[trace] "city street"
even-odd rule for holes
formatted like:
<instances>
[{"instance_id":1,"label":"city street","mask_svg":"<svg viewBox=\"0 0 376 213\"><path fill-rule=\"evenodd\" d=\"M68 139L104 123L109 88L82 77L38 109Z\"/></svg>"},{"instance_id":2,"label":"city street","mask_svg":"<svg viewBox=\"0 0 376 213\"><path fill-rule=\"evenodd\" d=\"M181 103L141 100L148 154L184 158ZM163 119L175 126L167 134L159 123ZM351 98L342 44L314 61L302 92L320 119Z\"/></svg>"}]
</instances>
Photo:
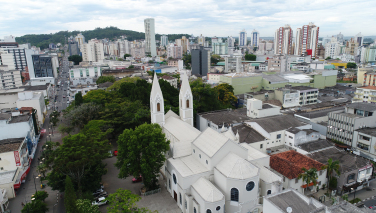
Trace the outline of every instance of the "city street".
<instances>
[{"instance_id":1,"label":"city street","mask_svg":"<svg viewBox=\"0 0 376 213\"><path fill-rule=\"evenodd\" d=\"M67 106L67 98L63 98L63 96L67 97L68 86L65 82L70 80L66 78L68 74L69 68L68 64L67 47L65 47L64 50L65 52L59 74L59 78L55 80L58 82L61 80L61 86L59 89L55 84L52 92L50 102L54 101L55 95L57 95L55 104L50 104L51 108L47 112L47 116L45 120L42 128L47 130L46 134L40 139L37 148L34 159L31 163L30 170L29 174L27 175L26 182L22 184L20 188L17 192L15 198L9 200L9 204L8 208L13 212L21 212L22 208L21 203L26 203L31 201L31 197L36 191L42 190L46 191L49 195L45 201L50 212L65 213L63 197L60 192L52 190L51 188L47 186L43 189L41 189L41 180L38 178L34 178L38 176L37 167L39 163L37 159L41 156L42 146L46 143L47 139L55 142L62 142L62 134L58 131L56 126L51 130L49 115L53 110L53 106L56 106L58 111L65 109ZM42 183L47 185L47 180Z\"/></svg>"}]
</instances>

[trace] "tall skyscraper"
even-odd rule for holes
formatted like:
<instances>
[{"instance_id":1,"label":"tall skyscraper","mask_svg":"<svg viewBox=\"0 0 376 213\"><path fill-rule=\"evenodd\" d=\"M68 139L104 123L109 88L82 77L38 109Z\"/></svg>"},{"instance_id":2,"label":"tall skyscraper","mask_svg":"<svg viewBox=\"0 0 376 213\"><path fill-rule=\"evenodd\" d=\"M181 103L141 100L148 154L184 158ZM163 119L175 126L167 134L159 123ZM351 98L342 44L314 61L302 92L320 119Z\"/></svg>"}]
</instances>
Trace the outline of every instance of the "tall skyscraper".
<instances>
[{"instance_id":1,"label":"tall skyscraper","mask_svg":"<svg viewBox=\"0 0 376 213\"><path fill-rule=\"evenodd\" d=\"M192 74L200 75L205 77L210 69L210 51L205 49L203 46L200 46L200 49L193 49L191 53L192 70Z\"/></svg>"},{"instance_id":2,"label":"tall skyscraper","mask_svg":"<svg viewBox=\"0 0 376 213\"><path fill-rule=\"evenodd\" d=\"M159 46L167 46L168 44L168 36L166 35L161 35L161 45Z\"/></svg>"},{"instance_id":3,"label":"tall skyscraper","mask_svg":"<svg viewBox=\"0 0 376 213\"><path fill-rule=\"evenodd\" d=\"M254 47L258 47L259 45L259 32L254 29L252 32L251 41L251 45Z\"/></svg>"},{"instance_id":4,"label":"tall skyscraper","mask_svg":"<svg viewBox=\"0 0 376 213\"><path fill-rule=\"evenodd\" d=\"M77 41L80 48L81 48L81 44L82 46L85 42L85 37L80 33L75 37L76 43Z\"/></svg>"},{"instance_id":5,"label":"tall skyscraper","mask_svg":"<svg viewBox=\"0 0 376 213\"><path fill-rule=\"evenodd\" d=\"M234 45L235 39L231 36L230 35L227 39L228 47L234 47Z\"/></svg>"},{"instance_id":6,"label":"tall skyscraper","mask_svg":"<svg viewBox=\"0 0 376 213\"><path fill-rule=\"evenodd\" d=\"M245 46L247 46L247 32L243 29L244 30L240 32L239 37L239 45L240 47Z\"/></svg>"},{"instance_id":7,"label":"tall skyscraper","mask_svg":"<svg viewBox=\"0 0 376 213\"><path fill-rule=\"evenodd\" d=\"M358 46L362 46L363 44L363 35L360 33L359 33L355 36L355 40L358 44Z\"/></svg>"},{"instance_id":8,"label":"tall skyscraper","mask_svg":"<svg viewBox=\"0 0 376 213\"><path fill-rule=\"evenodd\" d=\"M298 28L297 31L299 31L299 37L297 32L297 35L295 45L298 46L296 49L295 55L303 55L307 54L312 56L314 58L318 57L317 56L318 41L319 31L319 27L318 27L311 22L310 21L309 25L305 25L301 28Z\"/></svg>"},{"instance_id":9,"label":"tall skyscraper","mask_svg":"<svg viewBox=\"0 0 376 213\"><path fill-rule=\"evenodd\" d=\"M336 35L337 39L337 41L341 43L342 45L344 41L344 37L342 33L341 35L341 31L340 33Z\"/></svg>"},{"instance_id":10,"label":"tall skyscraper","mask_svg":"<svg viewBox=\"0 0 376 213\"><path fill-rule=\"evenodd\" d=\"M204 46L205 46L205 38L206 37L202 36L202 33L198 38L198 44Z\"/></svg>"},{"instance_id":11,"label":"tall skyscraper","mask_svg":"<svg viewBox=\"0 0 376 213\"><path fill-rule=\"evenodd\" d=\"M289 54L289 55L293 53L292 43L293 39L293 31L290 26L291 25L286 25L283 27L278 28L275 32L274 43L274 53L277 54Z\"/></svg>"},{"instance_id":12,"label":"tall skyscraper","mask_svg":"<svg viewBox=\"0 0 376 213\"><path fill-rule=\"evenodd\" d=\"M155 22L153 18L148 18L144 20L145 32L145 50L146 52L151 54L151 56L157 56L156 51L155 32Z\"/></svg>"}]
</instances>

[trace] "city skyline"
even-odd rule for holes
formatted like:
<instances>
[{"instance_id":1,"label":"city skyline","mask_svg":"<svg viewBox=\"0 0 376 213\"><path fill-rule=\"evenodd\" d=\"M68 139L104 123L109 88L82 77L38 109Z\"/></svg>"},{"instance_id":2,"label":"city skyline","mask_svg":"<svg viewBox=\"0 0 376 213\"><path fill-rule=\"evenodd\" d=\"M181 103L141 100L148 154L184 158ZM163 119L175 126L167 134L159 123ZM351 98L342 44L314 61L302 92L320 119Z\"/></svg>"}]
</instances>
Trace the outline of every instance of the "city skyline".
<instances>
[{"instance_id":1,"label":"city skyline","mask_svg":"<svg viewBox=\"0 0 376 213\"><path fill-rule=\"evenodd\" d=\"M114 26L123 29L144 32L143 19L148 18L155 18L155 33L160 34L173 34L184 33L198 35L225 37L230 36L237 37L240 31L244 28L249 34L254 28L260 32L260 37L273 37L276 28L289 24L294 31L298 28L311 22L320 27L320 37L332 36L341 32L346 36L354 36L360 32L366 36L375 36L376 32L368 26L372 26L372 20L366 17L372 17L372 12L376 7L371 1L364 1L360 2L351 0L345 2L335 1L328 2L320 1L295 1L291 0L283 1L246 2L228 1L224 2L218 1L203 1L187 4L183 1L169 1L161 3L156 1L105 1L75 1L69 0L62 2L49 2L20 0L15 8L14 2L2 2L3 11L0 15L0 37L8 35L21 36L27 34L45 34L68 30L70 31L77 30L90 30L100 27Z\"/></svg>"}]
</instances>

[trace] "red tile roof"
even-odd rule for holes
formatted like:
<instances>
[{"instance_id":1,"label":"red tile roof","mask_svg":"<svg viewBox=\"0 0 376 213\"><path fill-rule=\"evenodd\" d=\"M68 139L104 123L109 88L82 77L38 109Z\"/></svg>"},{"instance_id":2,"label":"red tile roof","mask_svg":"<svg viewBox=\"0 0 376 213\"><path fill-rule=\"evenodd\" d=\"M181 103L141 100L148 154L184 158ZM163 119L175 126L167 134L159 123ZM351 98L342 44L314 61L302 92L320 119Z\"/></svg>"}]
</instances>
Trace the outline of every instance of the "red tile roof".
<instances>
[{"instance_id":1,"label":"red tile roof","mask_svg":"<svg viewBox=\"0 0 376 213\"><path fill-rule=\"evenodd\" d=\"M270 164L271 168L275 170L284 176L290 179L294 179L298 177L302 173L302 168L310 169L311 168L315 168L319 171L325 165L304 155L297 152L293 150L289 150L291 151L288 151L273 155L270 158Z\"/></svg>"},{"instance_id":2,"label":"red tile roof","mask_svg":"<svg viewBox=\"0 0 376 213\"><path fill-rule=\"evenodd\" d=\"M376 86L364 86L366 87L361 87L361 89L367 89L376 90Z\"/></svg>"}]
</instances>

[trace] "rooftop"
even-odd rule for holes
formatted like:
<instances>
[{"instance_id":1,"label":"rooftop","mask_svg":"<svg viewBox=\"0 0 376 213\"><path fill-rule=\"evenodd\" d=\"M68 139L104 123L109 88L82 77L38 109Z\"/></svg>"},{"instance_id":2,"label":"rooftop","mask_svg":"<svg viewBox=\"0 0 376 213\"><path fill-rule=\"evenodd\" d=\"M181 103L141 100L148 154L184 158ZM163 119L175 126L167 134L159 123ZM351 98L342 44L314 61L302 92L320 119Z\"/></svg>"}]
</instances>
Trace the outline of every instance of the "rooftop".
<instances>
[{"instance_id":1,"label":"rooftop","mask_svg":"<svg viewBox=\"0 0 376 213\"><path fill-rule=\"evenodd\" d=\"M241 109L229 110L222 110L207 112L203 113L199 113L199 115L211 122L217 125L221 125L224 123L229 124L233 124L242 123L242 122L250 119L247 115L247 109L245 108L239 108Z\"/></svg>"},{"instance_id":2,"label":"rooftop","mask_svg":"<svg viewBox=\"0 0 376 213\"><path fill-rule=\"evenodd\" d=\"M376 137L376 128L372 128L369 127L365 128L354 130L359 132L365 134L375 137Z\"/></svg>"},{"instance_id":3,"label":"rooftop","mask_svg":"<svg viewBox=\"0 0 376 213\"><path fill-rule=\"evenodd\" d=\"M302 168L310 169L311 168L316 168L317 170L321 170L321 168L325 165L321 163L308 157L293 150L292 150L280 153L271 156L270 159L270 167L286 177L290 179L294 179L298 177L300 175L299 174L303 173Z\"/></svg>"},{"instance_id":4,"label":"rooftop","mask_svg":"<svg viewBox=\"0 0 376 213\"><path fill-rule=\"evenodd\" d=\"M364 211L356 206L348 202L344 201L341 202L335 205L328 207L328 210L332 213L364 213L369 211ZM371 210L370 210L369 212L375 212Z\"/></svg>"},{"instance_id":5,"label":"rooftop","mask_svg":"<svg viewBox=\"0 0 376 213\"><path fill-rule=\"evenodd\" d=\"M298 120L292 115L275 115L277 116L263 117L265 118L252 119L246 122L248 124L254 122L261 126L265 131L270 132L268 133L284 130L293 127L297 127L301 126L306 125L306 124Z\"/></svg>"},{"instance_id":6,"label":"rooftop","mask_svg":"<svg viewBox=\"0 0 376 213\"><path fill-rule=\"evenodd\" d=\"M203 177L202 177L196 181L192 186L196 191L205 201L210 202L216 202L222 200L224 200L224 196L221 191L216 188L213 184L213 183Z\"/></svg>"},{"instance_id":7,"label":"rooftop","mask_svg":"<svg viewBox=\"0 0 376 213\"><path fill-rule=\"evenodd\" d=\"M333 107L321 110L307 112L297 113L297 115L302 116L309 119L314 119L316 118L328 116L329 111L330 112L339 111L343 111L344 109L343 105L338 107Z\"/></svg>"},{"instance_id":8,"label":"rooftop","mask_svg":"<svg viewBox=\"0 0 376 213\"><path fill-rule=\"evenodd\" d=\"M263 104L262 107L262 109L268 109L276 107L269 104Z\"/></svg>"},{"instance_id":9,"label":"rooftop","mask_svg":"<svg viewBox=\"0 0 376 213\"><path fill-rule=\"evenodd\" d=\"M220 172L226 177L231 178L245 180L243 179L248 179L252 177L254 177L258 175L259 171L258 167L257 167L251 163L237 155L231 152L227 154L227 156L222 159L221 162L217 164L216 169Z\"/></svg>"},{"instance_id":10,"label":"rooftop","mask_svg":"<svg viewBox=\"0 0 376 213\"><path fill-rule=\"evenodd\" d=\"M28 114L22 114L24 115L13 116L10 121L9 123L15 123L24 122L28 122L30 118L30 115Z\"/></svg>"},{"instance_id":11,"label":"rooftop","mask_svg":"<svg viewBox=\"0 0 376 213\"><path fill-rule=\"evenodd\" d=\"M317 150L321 150L326 148L333 147L333 144L331 143L325 139L319 139L321 140L313 141L309 142L298 145L299 148L304 150L308 152L312 152Z\"/></svg>"},{"instance_id":12,"label":"rooftop","mask_svg":"<svg viewBox=\"0 0 376 213\"><path fill-rule=\"evenodd\" d=\"M160 78L167 80L170 80L177 79L173 77L168 75L164 75Z\"/></svg>"},{"instance_id":13,"label":"rooftop","mask_svg":"<svg viewBox=\"0 0 376 213\"><path fill-rule=\"evenodd\" d=\"M278 75L263 75L263 79L265 79L271 83L284 83L288 82L288 80Z\"/></svg>"},{"instance_id":14,"label":"rooftop","mask_svg":"<svg viewBox=\"0 0 376 213\"><path fill-rule=\"evenodd\" d=\"M292 89L299 90L299 91L310 90L319 90L317 88L306 86L294 86L290 88Z\"/></svg>"},{"instance_id":15,"label":"rooftop","mask_svg":"<svg viewBox=\"0 0 376 213\"><path fill-rule=\"evenodd\" d=\"M251 127L244 123L233 127L232 130L233 128L234 133L237 132L239 133L239 142L242 143L244 142L248 144L257 142L264 141L266 138L259 133Z\"/></svg>"},{"instance_id":16,"label":"rooftop","mask_svg":"<svg viewBox=\"0 0 376 213\"><path fill-rule=\"evenodd\" d=\"M10 138L6 139L0 140L0 153L8 152L18 150L21 144L23 143L24 139L25 138Z\"/></svg>"},{"instance_id":17,"label":"rooftop","mask_svg":"<svg viewBox=\"0 0 376 213\"><path fill-rule=\"evenodd\" d=\"M370 161L362 157L358 157L350 154L345 151L337 149L336 147L332 147L327 149L309 154L307 156L321 163L326 164L327 164L328 159L330 158L334 161L339 160L340 164L341 173L349 172L363 167L369 165L371 165Z\"/></svg>"},{"instance_id":18,"label":"rooftop","mask_svg":"<svg viewBox=\"0 0 376 213\"><path fill-rule=\"evenodd\" d=\"M229 141L229 138L219 133L211 128L208 128L202 132L193 142L193 145L197 146L197 147L209 157L211 157L218 152L227 141Z\"/></svg>"},{"instance_id":19,"label":"rooftop","mask_svg":"<svg viewBox=\"0 0 376 213\"><path fill-rule=\"evenodd\" d=\"M359 88L360 89L365 89L376 90L376 86L368 86Z\"/></svg>"},{"instance_id":20,"label":"rooftop","mask_svg":"<svg viewBox=\"0 0 376 213\"><path fill-rule=\"evenodd\" d=\"M348 104L347 107L350 108L358 109L366 111L375 111L376 109L376 105L369 103L358 102L356 103Z\"/></svg>"},{"instance_id":21,"label":"rooftop","mask_svg":"<svg viewBox=\"0 0 376 213\"><path fill-rule=\"evenodd\" d=\"M25 91L42 90L47 90L48 86L49 85L37 85L35 86L22 86L19 88L25 88Z\"/></svg>"},{"instance_id":22,"label":"rooftop","mask_svg":"<svg viewBox=\"0 0 376 213\"><path fill-rule=\"evenodd\" d=\"M287 213L286 209L289 207L292 208L292 212L295 213L303 213L320 212L325 212L324 207L325 209L325 206L312 198L309 198L297 192L293 189L288 189L279 193L267 196L264 198L276 206L282 212ZM323 209L323 211L316 211L320 209Z\"/></svg>"},{"instance_id":23,"label":"rooftop","mask_svg":"<svg viewBox=\"0 0 376 213\"><path fill-rule=\"evenodd\" d=\"M192 156L192 155L184 157L175 159L169 158L168 160L174 167L174 168L178 170L179 174L181 174L183 178L184 177L185 177L206 172L210 171L201 163L197 160Z\"/></svg>"},{"instance_id":24,"label":"rooftop","mask_svg":"<svg viewBox=\"0 0 376 213\"><path fill-rule=\"evenodd\" d=\"M9 120L11 117L11 113L0 113L0 120Z\"/></svg>"},{"instance_id":25,"label":"rooftop","mask_svg":"<svg viewBox=\"0 0 376 213\"><path fill-rule=\"evenodd\" d=\"M5 184L12 182L12 181L15 177L17 170L12 170L14 171L8 171L0 173L0 185Z\"/></svg>"}]
</instances>

